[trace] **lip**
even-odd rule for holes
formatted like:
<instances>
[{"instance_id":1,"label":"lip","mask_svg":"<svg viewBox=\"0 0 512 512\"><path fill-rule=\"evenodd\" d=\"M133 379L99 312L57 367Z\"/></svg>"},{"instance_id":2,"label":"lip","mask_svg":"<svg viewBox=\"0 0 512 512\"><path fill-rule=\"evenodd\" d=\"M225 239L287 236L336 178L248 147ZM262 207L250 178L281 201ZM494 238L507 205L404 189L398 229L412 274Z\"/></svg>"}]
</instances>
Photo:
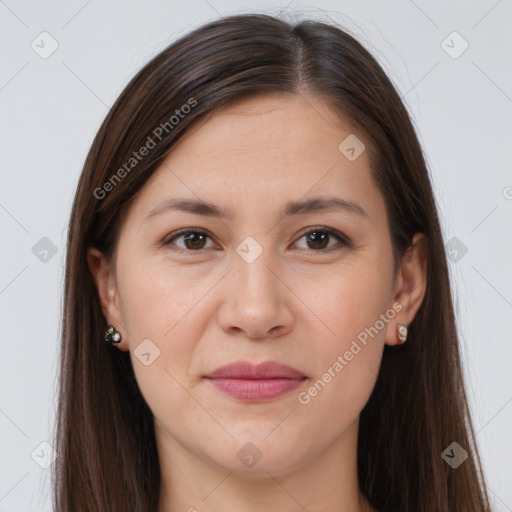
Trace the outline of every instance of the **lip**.
<instances>
[{"instance_id":1,"label":"lip","mask_svg":"<svg viewBox=\"0 0 512 512\"><path fill-rule=\"evenodd\" d=\"M243 379L272 379L276 378L291 379L302 379L306 376L302 372L290 366L273 361L264 362L256 365L246 361L239 361L223 366L205 376L212 379L220 378Z\"/></svg>"},{"instance_id":2,"label":"lip","mask_svg":"<svg viewBox=\"0 0 512 512\"><path fill-rule=\"evenodd\" d=\"M249 402L263 402L273 400L290 392L300 386L307 378L302 372L290 366L273 361L266 362L256 365L246 361L241 361L222 366L205 377L216 389L240 401Z\"/></svg>"}]
</instances>

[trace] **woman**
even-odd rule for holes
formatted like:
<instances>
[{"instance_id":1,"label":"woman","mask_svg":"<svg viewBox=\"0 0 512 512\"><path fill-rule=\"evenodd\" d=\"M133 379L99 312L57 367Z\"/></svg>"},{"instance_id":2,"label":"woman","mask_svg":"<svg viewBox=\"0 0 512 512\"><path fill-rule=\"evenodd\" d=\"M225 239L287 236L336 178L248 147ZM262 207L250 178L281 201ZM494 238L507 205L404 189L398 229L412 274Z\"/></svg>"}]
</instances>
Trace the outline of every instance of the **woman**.
<instances>
[{"instance_id":1,"label":"woman","mask_svg":"<svg viewBox=\"0 0 512 512\"><path fill-rule=\"evenodd\" d=\"M309 20L293 25L267 15L239 15L206 24L164 49L132 79L108 114L93 143L78 184L69 227L63 320L61 372L54 481L56 511L93 511L342 510L362 512L490 511L465 393L443 240L428 172L415 131L399 95L377 62L354 38L337 27Z\"/></svg>"}]
</instances>

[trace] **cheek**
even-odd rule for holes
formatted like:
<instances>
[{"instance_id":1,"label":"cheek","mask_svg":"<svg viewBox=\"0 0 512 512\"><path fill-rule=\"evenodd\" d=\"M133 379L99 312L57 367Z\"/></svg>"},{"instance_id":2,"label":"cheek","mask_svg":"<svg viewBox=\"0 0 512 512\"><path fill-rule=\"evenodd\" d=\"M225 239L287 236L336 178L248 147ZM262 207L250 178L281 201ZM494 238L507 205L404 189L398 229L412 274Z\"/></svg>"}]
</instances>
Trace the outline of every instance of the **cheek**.
<instances>
[{"instance_id":1,"label":"cheek","mask_svg":"<svg viewBox=\"0 0 512 512\"><path fill-rule=\"evenodd\" d=\"M124 266L120 265L118 283L122 304L123 323L127 330L130 354L135 375L143 396L151 407L171 406L181 397L179 382L186 385L186 375L197 338L198 323L192 323L188 320L200 310L198 294L199 290L181 285L183 280L179 273L170 268L157 262L147 265L129 265L125 261ZM164 403L158 405L164 395Z\"/></svg>"},{"instance_id":2,"label":"cheek","mask_svg":"<svg viewBox=\"0 0 512 512\"><path fill-rule=\"evenodd\" d=\"M312 346L316 356L318 370L312 379L311 386L306 392L301 403L309 403L314 408L327 408L335 415L352 418L358 414L368 399L374 386L379 370L387 326L394 316L394 310L389 310L389 292L390 280L389 269L385 269L369 259L367 264L360 263L344 268L324 282L323 294L310 294L305 300L321 321L322 329L317 332L315 342Z\"/></svg>"},{"instance_id":3,"label":"cheek","mask_svg":"<svg viewBox=\"0 0 512 512\"><path fill-rule=\"evenodd\" d=\"M135 348L135 343L144 338L151 338L163 349L168 350L171 346L173 350L180 351L186 343L186 337L178 336L179 331L192 317L197 318L202 306L201 303L211 286L208 277L199 275L189 276L186 270L172 266L168 261L158 259L149 263L124 269L124 279L119 285L121 293L125 323L130 334L130 348Z\"/></svg>"},{"instance_id":4,"label":"cheek","mask_svg":"<svg viewBox=\"0 0 512 512\"><path fill-rule=\"evenodd\" d=\"M155 415L166 424L172 424L171 419L191 400L186 390L190 387L188 372L201 327L201 323L190 320L200 318L203 305L200 300L207 290L202 291L203 286L187 287L183 274L157 262L150 265L132 267L124 274L125 278L119 285L123 300L123 314L126 320L132 365L139 388L148 405Z\"/></svg>"},{"instance_id":5,"label":"cheek","mask_svg":"<svg viewBox=\"0 0 512 512\"><path fill-rule=\"evenodd\" d=\"M311 293L313 281L301 283L297 280L297 295L301 297L315 315L318 320L317 324L321 326L325 336L320 336L315 344L324 352L340 351L349 347L352 340L359 338L363 342L368 329L372 331L372 336L368 336L370 340L382 340L385 335L385 325L379 320L389 306L390 295L389 291L391 282L388 268L384 269L369 258L367 262L361 261L335 269L327 275L316 281L316 288L319 292ZM371 329L377 323L378 333Z\"/></svg>"},{"instance_id":6,"label":"cheek","mask_svg":"<svg viewBox=\"0 0 512 512\"><path fill-rule=\"evenodd\" d=\"M384 301L379 299L378 294L368 296L358 287L351 289L347 288L333 292L331 299L337 299L325 304L324 317L335 333L319 337L314 347L315 355L310 354L310 360L316 359L316 372L311 377L308 387L297 397L300 405L314 424L311 428L324 432L326 437L334 437L349 426L358 416L366 404L373 390L379 370L384 345L386 324L379 319Z\"/></svg>"}]
</instances>

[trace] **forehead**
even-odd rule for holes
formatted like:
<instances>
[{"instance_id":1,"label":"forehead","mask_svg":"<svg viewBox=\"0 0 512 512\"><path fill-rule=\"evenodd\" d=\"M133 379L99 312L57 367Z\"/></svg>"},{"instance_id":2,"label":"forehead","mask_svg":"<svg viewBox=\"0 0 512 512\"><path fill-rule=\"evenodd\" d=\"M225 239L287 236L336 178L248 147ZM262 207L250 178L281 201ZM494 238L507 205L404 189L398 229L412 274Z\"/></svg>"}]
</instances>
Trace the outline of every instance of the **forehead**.
<instances>
[{"instance_id":1,"label":"forehead","mask_svg":"<svg viewBox=\"0 0 512 512\"><path fill-rule=\"evenodd\" d=\"M282 204L295 200L335 194L351 201L358 202L378 193L372 179L366 149L355 159L349 160L339 147L347 138L356 136L367 148L370 141L345 117L319 98L297 94L284 97L269 95L240 100L216 110L197 122L173 148L168 156L146 184L136 201L138 213L144 215L154 207L156 201L171 197L201 198L234 210L246 209L249 216L272 204L276 212L281 210Z\"/></svg>"},{"instance_id":2,"label":"forehead","mask_svg":"<svg viewBox=\"0 0 512 512\"><path fill-rule=\"evenodd\" d=\"M305 158L318 159L320 150L328 152L326 156L337 157L339 152L339 143L348 135L357 131L348 117L333 108L331 104L321 99L310 95L298 94L279 96L275 94L267 94L239 100L224 106L212 112L195 124L173 149L174 161L182 155L197 155L214 153L216 157L233 158L244 156L248 158L271 159L276 155L285 156L292 160Z\"/></svg>"}]
</instances>

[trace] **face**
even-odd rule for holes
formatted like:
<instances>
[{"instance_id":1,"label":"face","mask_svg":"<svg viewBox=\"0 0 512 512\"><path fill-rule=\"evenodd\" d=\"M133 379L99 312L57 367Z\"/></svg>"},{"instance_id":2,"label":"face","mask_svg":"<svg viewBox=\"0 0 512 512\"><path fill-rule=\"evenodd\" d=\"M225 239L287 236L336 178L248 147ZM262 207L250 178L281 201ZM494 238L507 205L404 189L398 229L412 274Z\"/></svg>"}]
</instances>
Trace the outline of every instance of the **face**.
<instances>
[{"instance_id":1,"label":"face","mask_svg":"<svg viewBox=\"0 0 512 512\"><path fill-rule=\"evenodd\" d=\"M142 189L124 219L118 242L114 269L108 280L107 317L123 335L121 350L129 350L138 385L154 416L158 443L171 451L192 454L213 465L233 471L280 475L312 463L319 454L352 436L357 429L358 418L374 387L385 342L393 344L397 322L408 323L397 300L401 279L394 279L392 249L384 198L371 177L367 149L357 156L365 137L318 99L297 95L285 99L272 96L253 98L221 108L190 130ZM295 372L276 365L253 367L270 361L293 368ZM218 369L232 363L248 363L216 373ZM198 200L214 207L193 207ZM341 144L351 133L359 137ZM168 202L180 200L181 208Z\"/></svg>"}]
</instances>

